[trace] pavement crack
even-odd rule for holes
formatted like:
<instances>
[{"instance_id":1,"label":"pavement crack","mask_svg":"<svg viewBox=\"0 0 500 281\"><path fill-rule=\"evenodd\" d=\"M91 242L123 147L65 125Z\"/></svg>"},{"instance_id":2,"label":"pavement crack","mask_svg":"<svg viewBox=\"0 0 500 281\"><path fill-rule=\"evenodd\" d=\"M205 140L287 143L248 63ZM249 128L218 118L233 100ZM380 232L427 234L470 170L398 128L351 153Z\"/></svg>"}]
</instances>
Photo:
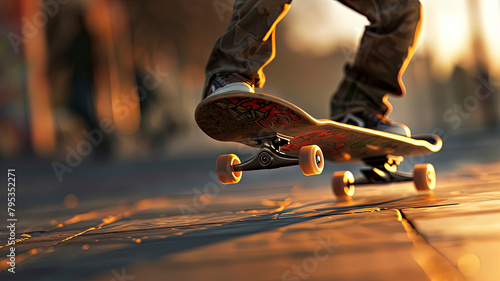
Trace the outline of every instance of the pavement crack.
<instances>
[{"instance_id":1,"label":"pavement crack","mask_svg":"<svg viewBox=\"0 0 500 281\"><path fill-rule=\"evenodd\" d=\"M428 239L422 234L411 220L407 218L403 211L400 209L393 209L396 211L398 218L407 234L408 237L413 244L413 248L411 251L412 256L415 260L428 276L432 280L465 280L465 278L454 264L433 246L429 243Z\"/></svg>"}]
</instances>

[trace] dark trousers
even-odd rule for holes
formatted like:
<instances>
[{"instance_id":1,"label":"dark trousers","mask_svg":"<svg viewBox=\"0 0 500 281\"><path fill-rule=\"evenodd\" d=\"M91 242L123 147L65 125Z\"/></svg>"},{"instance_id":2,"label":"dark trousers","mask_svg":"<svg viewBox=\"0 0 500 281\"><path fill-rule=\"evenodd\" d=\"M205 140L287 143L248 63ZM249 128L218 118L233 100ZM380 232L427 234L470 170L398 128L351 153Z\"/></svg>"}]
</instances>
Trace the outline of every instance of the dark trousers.
<instances>
[{"instance_id":1,"label":"dark trousers","mask_svg":"<svg viewBox=\"0 0 500 281\"><path fill-rule=\"evenodd\" d=\"M370 23L366 28L353 61L346 63L344 80L339 88L332 97L332 104L340 104L337 113L334 105L332 115L348 110L349 104L366 104L368 108L376 113L387 114L391 106L386 102L387 94L401 96L406 93L401 78L413 54L416 41L420 30L421 14L421 6L419 0L338 0L343 4L366 16ZM292 0L235 0L232 17L227 30L216 42L208 61L206 69L205 95L214 73L238 73L243 74L255 80L255 87L260 88L265 84L265 76L262 69L275 57L275 26L285 15L290 7ZM357 94L347 93L344 87L351 82L363 88L363 94Z\"/></svg>"}]
</instances>

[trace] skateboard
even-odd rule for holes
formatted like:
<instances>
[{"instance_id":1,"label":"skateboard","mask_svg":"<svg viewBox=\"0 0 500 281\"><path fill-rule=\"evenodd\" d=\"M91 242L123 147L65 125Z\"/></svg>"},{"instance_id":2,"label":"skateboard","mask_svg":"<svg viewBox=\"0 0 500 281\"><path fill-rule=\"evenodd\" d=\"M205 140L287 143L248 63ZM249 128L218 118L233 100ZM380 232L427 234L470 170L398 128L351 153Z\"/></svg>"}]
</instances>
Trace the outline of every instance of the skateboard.
<instances>
[{"instance_id":1,"label":"skateboard","mask_svg":"<svg viewBox=\"0 0 500 281\"><path fill-rule=\"evenodd\" d=\"M436 174L432 164L419 164L414 166L413 173L398 172L396 167L407 157L435 153L441 149L442 141L438 136L430 134L408 137L364 128L324 119L316 119L297 106L280 98L261 93L232 92L210 96L203 100L196 109L195 114L196 121L201 130L215 140L241 143L250 146L260 148L254 157L243 164L235 154L219 155L216 164L216 169L219 180L224 184L238 183L244 171L278 168L288 166L299 165L304 175L317 175L323 171L325 159L335 162L364 162L369 168L361 170L363 178L355 180L351 171L336 171L332 177L332 191L338 197L350 197L354 195L355 188L354 184L389 183L407 181L413 181L417 190L433 190L436 184Z\"/></svg>"}]
</instances>

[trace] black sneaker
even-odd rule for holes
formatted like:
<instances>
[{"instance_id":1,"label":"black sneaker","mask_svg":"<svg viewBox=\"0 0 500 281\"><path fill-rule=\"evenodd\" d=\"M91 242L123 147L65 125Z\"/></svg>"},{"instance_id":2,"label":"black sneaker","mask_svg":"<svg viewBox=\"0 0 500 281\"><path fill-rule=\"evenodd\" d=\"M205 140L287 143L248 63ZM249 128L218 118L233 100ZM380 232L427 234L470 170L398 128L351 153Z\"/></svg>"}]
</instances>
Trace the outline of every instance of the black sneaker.
<instances>
[{"instance_id":1,"label":"black sneaker","mask_svg":"<svg viewBox=\"0 0 500 281\"><path fill-rule=\"evenodd\" d=\"M345 114L343 118L341 118L334 120L343 123L385 132L401 135L407 137L411 137L411 132L408 126L390 120L380 114L372 114L365 110L357 112L353 112Z\"/></svg>"},{"instance_id":2,"label":"black sneaker","mask_svg":"<svg viewBox=\"0 0 500 281\"><path fill-rule=\"evenodd\" d=\"M224 93L237 91L238 92L246 92L255 93L254 86L254 80L240 74L236 73L220 73L215 75L208 87L208 91L206 96L216 94L220 94Z\"/></svg>"}]
</instances>

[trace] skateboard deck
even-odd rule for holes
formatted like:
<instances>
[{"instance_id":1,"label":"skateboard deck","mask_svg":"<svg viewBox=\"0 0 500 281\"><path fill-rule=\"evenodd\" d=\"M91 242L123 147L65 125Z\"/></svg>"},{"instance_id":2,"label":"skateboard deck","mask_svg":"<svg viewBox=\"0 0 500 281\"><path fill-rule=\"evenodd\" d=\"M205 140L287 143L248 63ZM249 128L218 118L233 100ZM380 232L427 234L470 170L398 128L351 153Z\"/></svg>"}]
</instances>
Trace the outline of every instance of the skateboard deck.
<instances>
[{"instance_id":1,"label":"skateboard deck","mask_svg":"<svg viewBox=\"0 0 500 281\"><path fill-rule=\"evenodd\" d=\"M383 181L390 182L408 180L413 180L412 176L400 176L395 173L395 167L406 157L428 154L439 151L442 146L442 140L437 136L432 134L409 137L373 130L324 119L316 119L297 106L280 98L261 93L231 92L208 97L199 104L195 112L195 118L200 129L213 139L220 141L238 142L249 146L265 148L264 142L272 151L266 151L279 158L281 154L292 157L300 157L301 149L308 146L317 145L322 152L321 157L316 155L318 163L323 158L336 162L364 162L373 168L375 172L368 173L367 177L370 182ZM271 165L259 167L257 164L244 166L230 157L226 159L228 172L237 175L243 171L264 168L275 168L299 163L288 160ZM419 167L414 174L425 173L420 180L429 181L431 177L435 176L433 167ZM352 174L348 176L344 173L338 181L348 185L353 183ZM218 160L218 172L222 167ZM273 147L277 147L277 152L273 152ZM301 167L305 175L309 175Z\"/></svg>"},{"instance_id":2,"label":"skateboard deck","mask_svg":"<svg viewBox=\"0 0 500 281\"><path fill-rule=\"evenodd\" d=\"M321 148L326 159L337 162L350 162L361 161L367 158L382 157L386 155L394 155L406 157L433 153L439 151L442 145L441 139L435 135L425 135L415 136L411 138L345 124L329 120L320 120L316 119L300 108L291 103L284 100L270 95L258 93L253 94L243 93L228 93L205 99L196 109L195 117L198 125L208 136L220 141L231 141L257 147L252 139L277 133L291 138L290 144L282 147L281 152L297 154L301 147L308 145L315 144Z\"/></svg>"}]
</instances>

